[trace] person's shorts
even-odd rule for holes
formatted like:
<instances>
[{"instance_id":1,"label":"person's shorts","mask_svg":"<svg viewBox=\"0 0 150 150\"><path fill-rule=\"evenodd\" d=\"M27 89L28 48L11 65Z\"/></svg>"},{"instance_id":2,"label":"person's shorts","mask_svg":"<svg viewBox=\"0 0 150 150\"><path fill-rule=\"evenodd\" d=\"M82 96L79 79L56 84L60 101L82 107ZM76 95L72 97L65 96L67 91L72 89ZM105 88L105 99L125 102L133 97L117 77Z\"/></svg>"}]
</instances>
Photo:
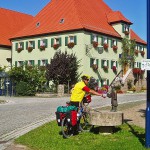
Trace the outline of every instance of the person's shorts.
<instances>
[{"instance_id":1,"label":"person's shorts","mask_svg":"<svg viewBox=\"0 0 150 150\"><path fill-rule=\"evenodd\" d=\"M80 106L80 102L74 102L70 101L70 104L73 106L79 107Z\"/></svg>"}]
</instances>

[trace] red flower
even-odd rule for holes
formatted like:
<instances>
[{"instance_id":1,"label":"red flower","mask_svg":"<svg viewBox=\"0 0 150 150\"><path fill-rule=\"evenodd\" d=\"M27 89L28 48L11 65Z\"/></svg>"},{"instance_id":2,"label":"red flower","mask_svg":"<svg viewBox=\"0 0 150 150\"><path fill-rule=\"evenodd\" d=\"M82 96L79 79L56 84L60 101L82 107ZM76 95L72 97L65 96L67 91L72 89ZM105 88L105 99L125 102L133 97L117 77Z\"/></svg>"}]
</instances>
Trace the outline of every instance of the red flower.
<instances>
[{"instance_id":1,"label":"red flower","mask_svg":"<svg viewBox=\"0 0 150 150\"><path fill-rule=\"evenodd\" d=\"M75 42L71 42L69 43L68 44L68 48L73 48L75 44L73 43Z\"/></svg>"},{"instance_id":2,"label":"red flower","mask_svg":"<svg viewBox=\"0 0 150 150\"><path fill-rule=\"evenodd\" d=\"M112 69L115 73L117 70L116 66L113 66Z\"/></svg>"},{"instance_id":3,"label":"red flower","mask_svg":"<svg viewBox=\"0 0 150 150\"><path fill-rule=\"evenodd\" d=\"M31 52L33 49L33 47L28 47L28 52Z\"/></svg>"},{"instance_id":4,"label":"red flower","mask_svg":"<svg viewBox=\"0 0 150 150\"><path fill-rule=\"evenodd\" d=\"M53 47L55 49L56 49L61 45L57 44L54 44Z\"/></svg>"},{"instance_id":5,"label":"red flower","mask_svg":"<svg viewBox=\"0 0 150 150\"><path fill-rule=\"evenodd\" d=\"M98 42L93 41L93 46L94 48L98 47Z\"/></svg>"},{"instance_id":6,"label":"red flower","mask_svg":"<svg viewBox=\"0 0 150 150\"><path fill-rule=\"evenodd\" d=\"M139 51L137 50L136 50L134 52L137 56Z\"/></svg>"},{"instance_id":7,"label":"red flower","mask_svg":"<svg viewBox=\"0 0 150 150\"><path fill-rule=\"evenodd\" d=\"M108 44L104 43L103 46L105 50L108 49Z\"/></svg>"},{"instance_id":8,"label":"red flower","mask_svg":"<svg viewBox=\"0 0 150 150\"><path fill-rule=\"evenodd\" d=\"M141 55L144 56L145 55L145 51L141 51Z\"/></svg>"},{"instance_id":9,"label":"red flower","mask_svg":"<svg viewBox=\"0 0 150 150\"><path fill-rule=\"evenodd\" d=\"M125 36L126 35L129 35L129 31L124 31Z\"/></svg>"},{"instance_id":10,"label":"red flower","mask_svg":"<svg viewBox=\"0 0 150 150\"><path fill-rule=\"evenodd\" d=\"M140 73L140 69L138 68L133 68L133 74L139 74Z\"/></svg>"},{"instance_id":11,"label":"red flower","mask_svg":"<svg viewBox=\"0 0 150 150\"><path fill-rule=\"evenodd\" d=\"M41 45L40 48L40 50L45 50L45 46L43 45Z\"/></svg>"},{"instance_id":12,"label":"red flower","mask_svg":"<svg viewBox=\"0 0 150 150\"><path fill-rule=\"evenodd\" d=\"M98 69L98 65L97 64L93 64L92 66L93 70L97 70Z\"/></svg>"},{"instance_id":13,"label":"red flower","mask_svg":"<svg viewBox=\"0 0 150 150\"><path fill-rule=\"evenodd\" d=\"M103 66L104 71L105 70L108 70L108 66Z\"/></svg>"},{"instance_id":14,"label":"red flower","mask_svg":"<svg viewBox=\"0 0 150 150\"><path fill-rule=\"evenodd\" d=\"M115 51L119 48L117 46L113 45L113 50Z\"/></svg>"},{"instance_id":15,"label":"red flower","mask_svg":"<svg viewBox=\"0 0 150 150\"><path fill-rule=\"evenodd\" d=\"M22 50L22 48L19 48L17 50L19 54Z\"/></svg>"}]
</instances>

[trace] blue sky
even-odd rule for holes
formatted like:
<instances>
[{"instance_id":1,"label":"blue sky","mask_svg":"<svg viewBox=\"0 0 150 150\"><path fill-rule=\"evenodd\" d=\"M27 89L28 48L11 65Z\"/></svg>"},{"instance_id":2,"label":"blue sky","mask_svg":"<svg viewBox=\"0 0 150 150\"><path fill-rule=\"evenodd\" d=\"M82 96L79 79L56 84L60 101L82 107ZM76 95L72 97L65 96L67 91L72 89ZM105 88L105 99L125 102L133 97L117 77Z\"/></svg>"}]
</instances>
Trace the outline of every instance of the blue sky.
<instances>
[{"instance_id":1,"label":"blue sky","mask_svg":"<svg viewBox=\"0 0 150 150\"><path fill-rule=\"evenodd\" d=\"M146 15L147 17L146 4L146 0L104 0L109 7L113 10L117 10L122 12L124 16L132 22L133 22L133 25L131 27L142 39L146 41L147 37L146 28L147 30L146 24L147 20ZM25 13L30 14L34 16L48 3L51 1L49 0L0 0L0 7L9 9Z\"/></svg>"}]
</instances>

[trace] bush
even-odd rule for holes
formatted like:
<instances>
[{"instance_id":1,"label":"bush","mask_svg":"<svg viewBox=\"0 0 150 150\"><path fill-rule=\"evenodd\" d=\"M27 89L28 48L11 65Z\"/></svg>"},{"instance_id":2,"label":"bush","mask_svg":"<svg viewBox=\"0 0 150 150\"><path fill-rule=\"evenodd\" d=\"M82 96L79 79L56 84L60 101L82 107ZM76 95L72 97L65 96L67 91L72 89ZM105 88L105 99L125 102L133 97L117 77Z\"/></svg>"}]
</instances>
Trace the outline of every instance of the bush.
<instances>
[{"instance_id":1,"label":"bush","mask_svg":"<svg viewBox=\"0 0 150 150\"><path fill-rule=\"evenodd\" d=\"M19 82L21 83L17 83L16 88L16 94L20 96L34 96L36 92L34 91L36 91L34 86L33 85L29 85L28 83L21 81Z\"/></svg>"}]
</instances>

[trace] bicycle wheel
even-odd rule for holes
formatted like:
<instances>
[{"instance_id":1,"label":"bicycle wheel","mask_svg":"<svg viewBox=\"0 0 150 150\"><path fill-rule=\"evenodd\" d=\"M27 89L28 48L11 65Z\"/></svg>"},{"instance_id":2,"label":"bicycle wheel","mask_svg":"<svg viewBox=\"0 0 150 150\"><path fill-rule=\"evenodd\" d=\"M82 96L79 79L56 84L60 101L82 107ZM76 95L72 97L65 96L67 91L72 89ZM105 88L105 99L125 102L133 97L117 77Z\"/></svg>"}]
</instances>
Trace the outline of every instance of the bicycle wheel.
<instances>
[{"instance_id":1,"label":"bicycle wheel","mask_svg":"<svg viewBox=\"0 0 150 150\"><path fill-rule=\"evenodd\" d=\"M62 120L61 127L62 133L64 138L68 138L73 135L73 127L68 123L67 118L65 118Z\"/></svg>"},{"instance_id":2,"label":"bicycle wheel","mask_svg":"<svg viewBox=\"0 0 150 150\"><path fill-rule=\"evenodd\" d=\"M89 123L89 112L83 112L83 114L81 116L79 124L79 130L83 132L86 131L87 131L87 132L91 130L93 126L90 124Z\"/></svg>"}]
</instances>

